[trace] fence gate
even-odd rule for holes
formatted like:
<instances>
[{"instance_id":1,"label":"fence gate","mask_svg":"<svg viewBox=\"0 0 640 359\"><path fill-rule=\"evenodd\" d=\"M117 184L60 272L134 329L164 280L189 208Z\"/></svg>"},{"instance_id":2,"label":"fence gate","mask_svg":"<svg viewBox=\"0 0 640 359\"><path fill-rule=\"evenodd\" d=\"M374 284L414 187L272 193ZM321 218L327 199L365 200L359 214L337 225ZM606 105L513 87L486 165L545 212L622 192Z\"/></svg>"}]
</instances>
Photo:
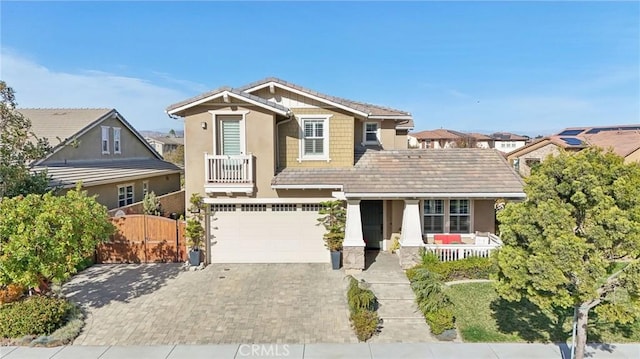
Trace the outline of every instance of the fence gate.
<instances>
[{"instance_id":1,"label":"fence gate","mask_svg":"<svg viewBox=\"0 0 640 359\"><path fill-rule=\"evenodd\" d=\"M96 252L96 263L140 263L169 262L182 262L186 260L185 250L186 246L184 233L185 222L157 216L143 215L128 215L124 216L111 218L112 223L116 226L117 230L115 234L111 236L108 242L98 245Z\"/></svg>"}]
</instances>

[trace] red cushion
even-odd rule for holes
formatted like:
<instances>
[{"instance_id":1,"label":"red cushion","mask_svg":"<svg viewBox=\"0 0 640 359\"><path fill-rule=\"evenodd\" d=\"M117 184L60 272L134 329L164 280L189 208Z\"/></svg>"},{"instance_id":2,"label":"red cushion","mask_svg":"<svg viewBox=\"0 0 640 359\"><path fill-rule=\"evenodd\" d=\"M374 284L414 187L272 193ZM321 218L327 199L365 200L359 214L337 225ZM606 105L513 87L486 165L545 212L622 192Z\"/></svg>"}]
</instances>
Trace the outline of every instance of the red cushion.
<instances>
[{"instance_id":1,"label":"red cushion","mask_svg":"<svg viewBox=\"0 0 640 359\"><path fill-rule=\"evenodd\" d=\"M434 234L434 242L437 241L441 241L443 245L444 244L459 243L461 242L461 235L459 234Z\"/></svg>"}]
</instances>

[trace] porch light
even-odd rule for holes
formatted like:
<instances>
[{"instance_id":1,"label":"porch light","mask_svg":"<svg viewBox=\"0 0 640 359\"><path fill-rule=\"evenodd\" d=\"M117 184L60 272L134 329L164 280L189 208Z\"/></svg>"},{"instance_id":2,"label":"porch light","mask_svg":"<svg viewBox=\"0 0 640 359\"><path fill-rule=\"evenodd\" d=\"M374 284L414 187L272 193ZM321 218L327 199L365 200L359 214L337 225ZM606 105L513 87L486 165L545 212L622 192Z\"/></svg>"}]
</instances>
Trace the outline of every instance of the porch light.
<instances>
[{"instance_id":1,"label":"porch light","mask_svg":"<svg viewBox=\"0 0 640 359\"><path fill-rule=\"evenodd\" d=\"M201 122L201 128L203 129L207 129L207 122Z\"/></svg>"}]
</instances>

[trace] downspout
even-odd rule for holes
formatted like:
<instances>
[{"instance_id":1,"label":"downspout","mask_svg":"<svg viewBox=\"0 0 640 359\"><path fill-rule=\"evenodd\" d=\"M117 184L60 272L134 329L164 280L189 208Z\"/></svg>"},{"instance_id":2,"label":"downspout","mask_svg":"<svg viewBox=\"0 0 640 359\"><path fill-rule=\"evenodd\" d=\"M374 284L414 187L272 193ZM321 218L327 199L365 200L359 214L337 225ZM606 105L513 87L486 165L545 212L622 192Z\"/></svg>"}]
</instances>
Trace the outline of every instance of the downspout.
<instances>
[{"instance_id":1,"label":"downspout","mask_svg":"<svg viewBox=\"0 0 640 359\"><path fill-rule=\"evenodd\" d=\"M290 122L295 118L290 111L286 114L289 118L286 120L276 123L276 140L275 138L276 146L276 168L280 168L280 163L279 142L279 126L286 123Z\"/></svg>"}]
</instances>

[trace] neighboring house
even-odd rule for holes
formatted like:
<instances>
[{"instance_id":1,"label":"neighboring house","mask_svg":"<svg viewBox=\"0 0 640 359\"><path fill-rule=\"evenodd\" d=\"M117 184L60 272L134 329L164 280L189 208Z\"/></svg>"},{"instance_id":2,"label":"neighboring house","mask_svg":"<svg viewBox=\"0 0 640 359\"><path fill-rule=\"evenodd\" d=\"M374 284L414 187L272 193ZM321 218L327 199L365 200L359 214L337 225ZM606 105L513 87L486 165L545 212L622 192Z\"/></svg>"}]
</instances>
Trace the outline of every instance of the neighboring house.
<instances>
[{"instance_id":1,"label":"neighboring house","mask_svg":"<svg viewBox=\"0 0 640 359\"><path fill-rule=\"evenodd\" d=\"M168 115L184 117L185 127L185 186L187 199L193 193L201 194L206 207L208 242L207 261L215 262L329 262L329 253L323 243L324 227L316 225L321 201L345 199L347 215L343 259L345 270L360 270L364 268L364 249L383 249L394 236L400 236L401 264L406 267L418 260L418 253L427 241L435 241L434 235L453 232L472 240L476 232L495 232L494 200L498 198L523 198L522 181L497 151L474 149L428 150L407 150L407 136L414 123L408 112L327 95L275 78L268 78L239 88L222 87L168 107Z\"/></svg>"},{"instance_id":2,"label":"neighboring house","mask_svg":"<svg viewBox=\"0 0 640 359\"><path fill-rule=\"evenodd\" d=\"M175 151L180 147L184 146L184 137L166 136L148 136L144 138L160 155L164 157L168 153Z\"/></svg>"},{"instance_id":3,"label":"neighboring house","mask_svg":"<svg viewBox=\"0 0 640 359\"><path fill-rule=\"evenodd\" d=\"M509 161L522 176L527 176L531 173L531 169L544 160L547 156L559 153L561 149L571 152L576 152L591 146L596 146L605 149L609 149L624 158L626 162L636 161L640 162L640 124L629 125L590 127L574 127L565 129L557 134L539 139L507 155Z\"/></svg>"},{"instance_id":4,"label":"neighboring house","mask_svg":"<svg viewBox=\"0 0 640 359\"><path fill-rule=\"evenodd\" d=\"M456 131L445 129L438 129L434 130L427 130L414 133L410 135L416 139L418 143L417 148L425 149L428 148L441 149L446 148L469 147L475 147L475 141L473 137L468 134Z\"/></svg>"},{"instance_id":5,"label":"neighboring house","mask_svg":"<svg viewBox=\"0 0 640 359\"><path fill-rule=\"evenodd\" d=\"M506 132L497 132L490 135L493 140L494 144L494 148L504 153L508 153L525 146L530 140L530 137L518 135Z\"/></svg>"},{"instance_id":6,"label":"neighboring house","mask_svg":"<svg viewBox=\"0 0 640 359\"><path fill-rule=\"evenodd\" d=\"M51 178L51 186L66 190L75 187L77 183L82 182L82 187L91 195L98 195L97 201L110 209L117 208L141 201L146 193L153 191L158 195L162 195L180 190L180 169L171 163L163 161L161 157L124 118L114 109L17 109L31 121L33 131L37 137L48 139L53 148L52 153L30 164L33 172L46 169Z\"/></svg>"},{"instance_id":7,"label":"neighboring house","mask_svg":"<svg viewBox=\"0 0 640 359\"><path fill-rule=\"evenodd\" d=\"M469 133L468 135L472 137L475 144L475 147L480 148L488 149L491 148L495 148L494 138L490 137L490 136L478 133Z\"/></svg>"}]
</instances>

